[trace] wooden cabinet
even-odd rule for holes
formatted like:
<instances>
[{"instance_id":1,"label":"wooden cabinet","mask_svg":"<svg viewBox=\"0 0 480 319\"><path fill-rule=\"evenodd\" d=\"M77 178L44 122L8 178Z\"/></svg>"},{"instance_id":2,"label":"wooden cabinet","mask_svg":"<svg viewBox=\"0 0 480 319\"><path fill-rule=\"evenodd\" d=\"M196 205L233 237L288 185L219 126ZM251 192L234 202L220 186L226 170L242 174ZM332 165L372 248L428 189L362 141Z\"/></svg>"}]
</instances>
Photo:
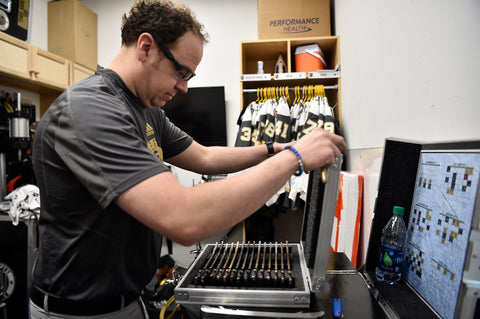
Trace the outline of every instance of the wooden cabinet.
<instances>
[{"instance_id":1,"label":"wooden cabinet","mask_svg":"<svg viewBox=\"0 0 480 319\"><path fill-rule=\"evenodd\" d=\"M340 45L338 36L328 36L326 37L298 38L287 39L247 41L241 42L241 73L240 77L241 85L241 102L242 108L248 106L246 105L257 98L257 89L265 87L288 87L290 96L292 101L294 100L294 89L297 85L301 90L304 86L317 85L323 85L330 105L334 108L335 117L337 118L341 128L341 76L340 53L339 49ZM327 64L325 69L317 72L309 72L302 75L295 72L295 51L298 46L310 45L311 44L317 44L321 49L323 53ZM275 69L277 58L281 55L286 65L286 73L282 74L275 73ZM257 65L258 61L262 61L264 74L257 74Z\"/></svg>"},{"instance_id":2,"label":"wooden cabinet","mask_svg":"<svg viewBox=\"0 0 480 319\"><path fill-rule=\"evenodd\" d=\"M69 61L63 58L46 51L39 48L33 47L31 51L31 67L30 72L32 81L39 82L43 85L62 90L67 88L70 84L69 71Z\"/></svg>"},{"instance_id":3,"label":"wooden cabinet","mask_svg":"<svg viewBox=\"0 0 480 319\"><path fill-rule=\"evenodd\" d=\"M0 71L2 75L21 81L28 81L24 84L38 85L48 87L57 90L62 90L69 86L69 61L63 58L31 45L8 35L0 32Z\"/></svg>"},{"instance_id":4,"label":"wooden cabinet","mask_svg":"<svg viewBox=\"0 0 480 319\"><path fill-rule=\"evenodd\" d=\"M24 42L8 35L0 31L0 73L9 75L21 79L30 80L30 66L31 46Z\"/></svg>"},{"instance_id":5,"label":"wooden cabinet","mask_svg":"<svg viewBox=\"0 0 480 319\"><path fill-rule=\"evenodd\" d=\"M72 62L69 60L34 46L2 32L0 32L0 84L7 86L25 90L40 94L40 115L42 115L61 92L69 86L81 80L94 73L94 71Z\"/></svg>"},{"instance_id":6,"label":"wooden cabinet","mask_svg":"<svg viewBox=\"0 0 480 319\"><path fill-rule=\"evenodd\" d=\"M70 83L73 84L78 82L82 80L95 73L95 70L92 70L76 63L72 62L71 66L71 70L70 75L71 73Z\"/></svg>"}]
</instances>

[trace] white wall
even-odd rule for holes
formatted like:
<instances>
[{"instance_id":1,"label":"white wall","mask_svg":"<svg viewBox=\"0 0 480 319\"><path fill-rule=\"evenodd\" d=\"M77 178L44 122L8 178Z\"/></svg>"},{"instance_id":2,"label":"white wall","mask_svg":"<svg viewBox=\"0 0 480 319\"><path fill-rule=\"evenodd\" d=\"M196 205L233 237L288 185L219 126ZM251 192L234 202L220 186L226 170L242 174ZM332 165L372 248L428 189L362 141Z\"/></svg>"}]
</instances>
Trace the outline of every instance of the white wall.
<instances>
[{"instance_id":1,"label":"white wall","mask_svg":"<svg viewBox=\"0 0 480 319\"><path fill-rule=\"evenodd\" d=\"M480 129L477 123L480 113L480 62L479 58L480 4L479 0L366 0L362 1L342 0L335 2L336 31L341 40L342 89L342 121L349 149L356 149L383 146L385 138L391 136L421 140L480 139Z\"/></svg>"},{"instance_id":2,"label":"white wall","mask_svg":"<svg viewBox=\"0 0 480 319\"><path fill-rule=\"evenodd\" d=\"M47 3L51 0L34 0L30 2L29 27L27 41L31 44L41 48L48 51L48 17Z\"/></svg>"}]
</instances>

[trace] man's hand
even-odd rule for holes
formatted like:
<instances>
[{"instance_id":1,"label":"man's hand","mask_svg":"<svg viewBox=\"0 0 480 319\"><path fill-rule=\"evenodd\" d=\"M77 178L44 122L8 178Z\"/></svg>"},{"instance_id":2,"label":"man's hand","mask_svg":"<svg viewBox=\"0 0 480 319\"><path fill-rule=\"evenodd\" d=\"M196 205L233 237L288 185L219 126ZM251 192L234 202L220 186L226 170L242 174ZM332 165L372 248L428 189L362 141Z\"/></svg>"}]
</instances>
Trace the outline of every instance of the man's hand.
<instances>
[{"instance_id":1,"label":"man's hand","mask_svg":"<svg viewBox=\"0 0 480 319\"><path fill-rule=\"evenodd\" d=\"M335 157L341 154L346 155L346 145L343 137L332 133L321 128L317 128L296 142L294 146L302 157L304 168L306 172L333 164L335 161Z\"/></svg>"}]
</instances>

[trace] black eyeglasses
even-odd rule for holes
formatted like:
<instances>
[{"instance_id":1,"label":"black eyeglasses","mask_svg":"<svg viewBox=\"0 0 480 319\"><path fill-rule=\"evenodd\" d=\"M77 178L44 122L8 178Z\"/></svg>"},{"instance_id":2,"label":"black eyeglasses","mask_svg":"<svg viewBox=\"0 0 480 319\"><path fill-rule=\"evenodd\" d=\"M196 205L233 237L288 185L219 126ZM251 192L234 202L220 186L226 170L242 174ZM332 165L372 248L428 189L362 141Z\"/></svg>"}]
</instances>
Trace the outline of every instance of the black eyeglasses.
<instances>
[{"instance_id":1,"label":"black eyeglasses","mask_svg":"<svg viewBox=\"0 0 480 319\"><path fill-rule=\"evenodd\" d=\"M196 75L196 74L187 67L181 64L175 59L173 55L167 47L162 45L159 45L159 47L162 52L174 65L176 69L176 74L177 78L180 78L185 81L188 81Z\"/></svg>"}]
</instances>

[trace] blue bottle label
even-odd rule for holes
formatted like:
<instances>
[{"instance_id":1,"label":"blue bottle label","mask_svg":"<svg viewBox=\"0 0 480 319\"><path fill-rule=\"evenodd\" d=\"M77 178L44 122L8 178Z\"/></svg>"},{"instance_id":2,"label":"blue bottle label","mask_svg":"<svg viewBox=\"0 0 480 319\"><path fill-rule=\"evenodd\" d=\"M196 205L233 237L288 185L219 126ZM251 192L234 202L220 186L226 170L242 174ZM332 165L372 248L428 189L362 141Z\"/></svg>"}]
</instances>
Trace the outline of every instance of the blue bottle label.
<instances>
[{"instance_id":1,"label":"blue bottle label","mask_svg":"<svg viewBox=\"0 0 480 319\"><path fill-rule=\"evenodd\" d=\"M402 249L395 249L389 248L383 245L380 250L379 260L378 264L381 269L385 271L394 272L400 272L403 263L404 255Z\"/></svg>"}]
</instances>

